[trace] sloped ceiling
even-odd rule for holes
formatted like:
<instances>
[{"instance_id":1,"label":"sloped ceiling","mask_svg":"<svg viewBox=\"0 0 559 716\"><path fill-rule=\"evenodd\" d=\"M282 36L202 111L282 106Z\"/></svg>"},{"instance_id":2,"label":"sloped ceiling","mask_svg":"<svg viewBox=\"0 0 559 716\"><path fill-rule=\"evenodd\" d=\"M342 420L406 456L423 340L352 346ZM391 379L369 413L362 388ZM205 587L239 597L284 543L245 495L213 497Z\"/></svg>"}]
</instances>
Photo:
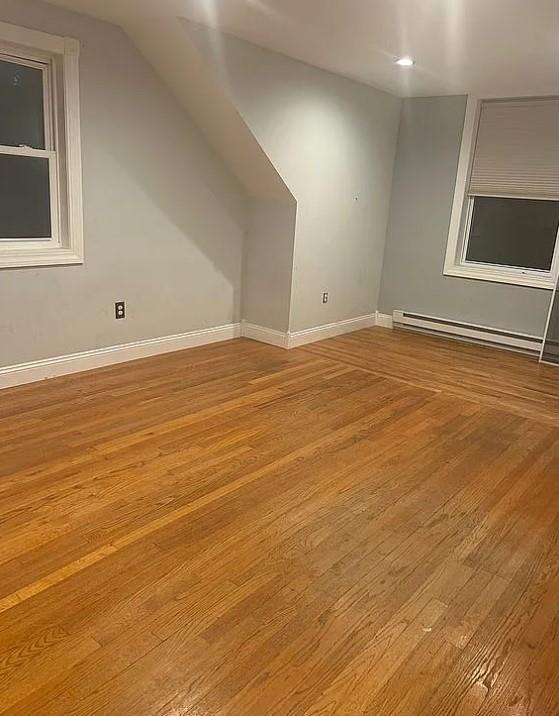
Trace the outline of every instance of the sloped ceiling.
<instances>
[{"instance_id":1,"label":"sloped ceiling","mask_svg":"<svg viewBox=\"0 0 559 716\"><path fill-rule=\"evenodd\" d=\"M121 25L136 45L195 121L210 143L243 185L250 196L275 199L292 202L293 198L280 176L240 115L222 86L189 38L182 22L177 20L177 4L172 2L143 0L132 1L128 0L53 0L52 4Z\"/></svg>"}]
</instances>

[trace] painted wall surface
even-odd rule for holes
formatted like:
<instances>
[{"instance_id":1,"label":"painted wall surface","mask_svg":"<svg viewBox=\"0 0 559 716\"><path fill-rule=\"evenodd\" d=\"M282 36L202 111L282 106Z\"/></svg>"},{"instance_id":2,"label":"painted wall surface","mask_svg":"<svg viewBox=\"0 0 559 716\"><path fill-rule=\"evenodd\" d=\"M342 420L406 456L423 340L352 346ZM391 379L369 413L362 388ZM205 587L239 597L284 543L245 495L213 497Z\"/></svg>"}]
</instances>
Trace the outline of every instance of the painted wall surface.
<instances>
[{"instance_id":1,"label":"painted wall surface","mask_svg":"<svg viewBox=\"0 0 559 716\"><path fill-rule=\"evenodd\" d=\"M240 303L243 242L248 218L246 194L189 118L120 28L30 0L1 0L0 20L60 35L76 36L81 42L81 95L86 263L82 266L50 267L0 271L0 366L231 323L240 320ZM126 299L128 315L125 321L114 321L113 303Z\"/></svg>"},{"instance_id":2,"label":"painted wall surface","mask_svg":"<svg viewBox=\"0 0 559 716\"><path fill-rule=\"evenodd\" d=\"M385 314L400 309L541 336L544 329L551 293L546 290L444 276L443 270L466 104L466 96L405 99L403 104L395 167L379 309Z\"/></svg>"},{"instance_id":3,"label":"painted wall surface","mask_svg":"<svg viewBox=\"0 0 559 716\"><path fill-rule=\"evenodd\" d=\"M275 198L284 202L290 198L288 191L269 159L258 143L226 92L218 76L185 32L182 22L175 17L161 18L147 18L124 24L124 29L133 42L187 112L222 159L245 188L249 195L266 199Z\"/></svg>"},{"instance_id":4,"label":"painted wall surface","mask_svg":"<svg viewBox=\"0 0 559 716\"><path fill-rule=\"evenodd\" d=\"M400 107L400 100L390 95L262 49L232 37L218 34L196 25L186 24L187 29L219 73L235 104L297 201L297 216L290 330L296 331L372 313L377 309ZM325 306L321 301L322 291L329 291L330 301Z\"/></svg>"},{"instance_id":5,"label":"painted wall surface","mask_svg":"<svg viewBox=\"0 0 559 716\"><path fill-rule=\"evenodd\" d=\"M296 201L282 202L275 200L253 199L249 211L249 226L245 243L243 271L242 316L247 322L287 333L289 326L293 265L294 241L296 218Z\"/></svg>"}]
</instances>

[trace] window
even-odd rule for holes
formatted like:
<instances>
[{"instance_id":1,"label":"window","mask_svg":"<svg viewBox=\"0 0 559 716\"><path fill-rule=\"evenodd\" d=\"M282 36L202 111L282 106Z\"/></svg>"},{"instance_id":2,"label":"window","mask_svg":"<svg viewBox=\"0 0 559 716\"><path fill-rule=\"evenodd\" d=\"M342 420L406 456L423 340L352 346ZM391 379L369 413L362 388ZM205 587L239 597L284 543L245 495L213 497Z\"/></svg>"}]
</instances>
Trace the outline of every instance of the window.
<instances>
[{"instance_id":1,"label":"window","mask_svg":"<svg viewBox=\"0 0 559 716\"><path fill-rule=\"evenodd\" d=\"M486 100L481 102L470 98L468 102L445 264L445 274L501 282L547 288L553 288L557 279L559 264L558 236L559 232L559 136L556 129L559 125L559 100L555 98L528 100Z\"/></svg>"},{"instance_id":2,"label":"window","mask_svg":"<svg viewBox=\"0 0 559 716\"><path fill-rule=\"evenodd\" d=\"M82 263L83 259L83 233L81 183L81 156L79 130L78 41L0 23L0 268Z\"/></svg>"},{"instance_id":3,"label":"window","mask_svg":"<svg viewBox=\"0 0 559 716\"><path fill-rule=\"evenodd\" d=\"M559 225L559 202L552 201L488 197L480 197L471 198L464 250L464 262L495 266L513 267L523 270L550 272L552 268L556 241Z\"/></svg>"}]
</instances>

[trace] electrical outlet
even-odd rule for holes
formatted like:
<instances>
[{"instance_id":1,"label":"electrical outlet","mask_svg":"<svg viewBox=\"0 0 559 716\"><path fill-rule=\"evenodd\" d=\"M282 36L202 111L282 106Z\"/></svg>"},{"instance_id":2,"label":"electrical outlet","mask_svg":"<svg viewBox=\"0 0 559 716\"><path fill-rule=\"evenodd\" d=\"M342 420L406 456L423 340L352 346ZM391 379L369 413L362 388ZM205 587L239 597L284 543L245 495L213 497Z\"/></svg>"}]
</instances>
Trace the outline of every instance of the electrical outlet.
<instances>
[{"instance_id":1,"label":"electrical outlet","mask_svg":"<svg viewBox=\"0 0 559 716\"><path fill-rule=\"evenodd\" d=\"M119 320L120 319L124 319L126 316L126 311L125 304L124 300L119 302L115 302L115 319Z\"/></svg>"},{"instance_id":2,"label":"electrical outlet","mask_svg":"<svg viewBox=\"0 0 559 716\"><path fill-rule=\"evenodd\" d=\"M322 297L322 302L323 304L327 304L329 300L329 293L327 292L323 292Z\"/></svg>"}]
</instances>

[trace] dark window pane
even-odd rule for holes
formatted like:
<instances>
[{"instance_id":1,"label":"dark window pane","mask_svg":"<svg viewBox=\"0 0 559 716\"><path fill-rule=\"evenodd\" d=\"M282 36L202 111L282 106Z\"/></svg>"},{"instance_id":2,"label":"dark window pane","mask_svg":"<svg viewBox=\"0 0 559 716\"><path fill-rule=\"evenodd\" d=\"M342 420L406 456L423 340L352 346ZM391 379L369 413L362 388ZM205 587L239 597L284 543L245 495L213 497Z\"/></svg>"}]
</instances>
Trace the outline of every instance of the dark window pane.
<instances>
[{"instance_id":1,"label":"dark window pane","mask_svg":"<svg viewBox=\"0 0 559 716\"><path fill-rule=\"evenodd\" d=\"M481 197L475 197L466 260L468 261L548 271L551 268L559 222L559 201Z\"/></svg>"},{"instance_id":2,"label":"dark window pane","mask_svg":"<svg viewBox=\"0 0 559 716\"><path fill-rule=\"evenodd\" d=\"M29 238L51 238L50 192L49 185L49 161L45 158L18 156L0 154L0 238L6 239Z\"/></svg>"},{"instance_id":3,"label":"dark window pane","mask_svg":"<svg viewBox=\"0 0 559 716\"><path fill-rule=\"evenodd\" d=\"M1 60L0 65L0 145L15 146L23 145L35 148L45 149L43 93L43 72L39 69Z\"/></svg>"}]
</instances>

